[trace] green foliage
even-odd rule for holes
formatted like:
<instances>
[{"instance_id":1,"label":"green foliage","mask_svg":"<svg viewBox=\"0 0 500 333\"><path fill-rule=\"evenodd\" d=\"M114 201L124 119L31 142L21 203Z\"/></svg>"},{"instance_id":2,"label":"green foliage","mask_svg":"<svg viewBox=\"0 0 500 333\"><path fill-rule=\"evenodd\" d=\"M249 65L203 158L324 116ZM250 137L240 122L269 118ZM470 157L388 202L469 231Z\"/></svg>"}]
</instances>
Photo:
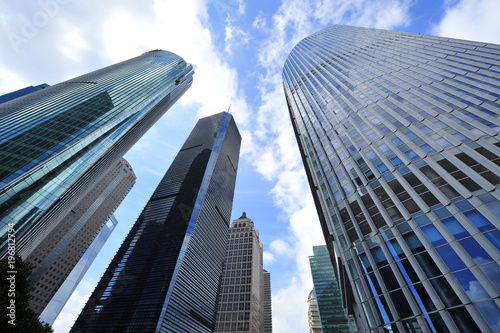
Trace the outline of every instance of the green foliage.
<instances>
[{"instance_id":1,"label":"green foliage","mask_svg":"<svg viewBox=\"0 0 500 333\"><path fill-rule=\"evenodd\" d=\"M49 324L40 322L35 312L30 308L29 304L32 296L30 294L32 290L29 280L33 268L30 264L23 261L22 258L17 255L13 257L6 257L0 261L0 332L25 333L50 333L54 332L52 328Z\"/></svg>"}]
</instances>

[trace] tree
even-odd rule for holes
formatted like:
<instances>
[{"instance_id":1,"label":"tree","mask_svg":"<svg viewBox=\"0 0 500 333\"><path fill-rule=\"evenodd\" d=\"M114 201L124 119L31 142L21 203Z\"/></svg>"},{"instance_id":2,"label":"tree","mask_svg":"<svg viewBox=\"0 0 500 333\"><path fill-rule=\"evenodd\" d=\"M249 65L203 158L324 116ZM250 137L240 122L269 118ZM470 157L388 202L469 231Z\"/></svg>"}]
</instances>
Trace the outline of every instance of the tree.
<instances>
[{"instance_id":1,"label":"tree","mask_svg":"<svg viewBox=\"0 0 500 333\"><path fill-rule=\"evenodd\" d=\"M31 264L24 262L21 257L17 255L12 256L8 256L0 261L0 332L24 333L28 332L39 333L50 333L54 332L51 326L46 323L40 322L37 315L30 307L31 294L32 288L29 281L33 268Z\"/></svg>"}]
</instances>

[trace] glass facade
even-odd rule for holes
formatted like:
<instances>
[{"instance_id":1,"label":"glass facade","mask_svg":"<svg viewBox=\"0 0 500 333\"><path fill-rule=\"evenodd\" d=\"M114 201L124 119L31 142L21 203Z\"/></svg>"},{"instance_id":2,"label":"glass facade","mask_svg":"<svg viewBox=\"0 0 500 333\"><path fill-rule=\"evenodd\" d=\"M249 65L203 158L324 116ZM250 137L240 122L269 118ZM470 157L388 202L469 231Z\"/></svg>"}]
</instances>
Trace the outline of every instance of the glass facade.
<instances>
[{"instance_id":1,"label":"glass facade","mask_svg":"<svg viewBox=\"0 0 500 333\"><path fill-rule=\"evenodd\" d=\"M121 158L125 153L166 111L192 84L193 67L171 52L156 50L131 59L31 93L0 104L0 255L5 255L7 240L7 223L15 222L16 251L24 257L30 254L48 232L58 224L60 220L96 181L98 177Z\"/></svg>"},{"instance_id":2,"label":"glass facade","mask_svg":"<svg viewBox=\"0 0 500 333\"><path fill-rule=\"evenodd\" d=\"M98 284L74 325L71 332L213 332L215 325L220 279L222 274L230 216L238 163L241 138L232 116L228 113L221 113L200 119L169 168Z\"/></svg>"},{"instance_id":3,"label":"glass facade","mask_svg":"<svg viewBox=\"0 0 500 333\"><path fill-rule=\"evenodd\" d=\"M500 45L415 34L345 26L332 26L303 39L288 56L283 71L284 88L291 119L330 252L341 257L340 276L345 277L344 304L358 319L359 328L374 332L500 332L500 266L500 190L500 139Z\"/></svg>"},{"instance_id":4,"label":"glass facade","mask_svg":"<svg viewBox=\"0 0 500 333\"><path fill-rule=\"evenodd\" d=\"M343 305L341 292L337 277L332 264L329 252L326 246L314 246L313 251L314 255L309 257L310 264L314 287L314 292L319 312L319 316L323 333L348 333L353 332L349 327L345 311Z\"/></svg>"}]
</instances>

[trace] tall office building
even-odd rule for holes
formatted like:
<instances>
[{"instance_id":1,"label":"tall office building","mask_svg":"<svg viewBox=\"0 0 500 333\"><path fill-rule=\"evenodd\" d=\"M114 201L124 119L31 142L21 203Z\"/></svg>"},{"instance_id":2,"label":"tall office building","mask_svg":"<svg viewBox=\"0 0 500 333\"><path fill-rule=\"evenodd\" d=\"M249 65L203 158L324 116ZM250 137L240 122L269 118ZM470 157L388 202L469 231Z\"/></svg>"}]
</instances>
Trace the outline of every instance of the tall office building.
<instances>
[{"instance_id":1,"label":"tall office building","mask_svg":"<svg viewBox=\"0 0 500 333\"><path fill-rule=\"evenodd\" d=\"M233 221L229 230L223 277L221 283L219 306L217 316L217 324L215 332L264 332L265 318L267 331L273 328L269 326L270 306L270 275L268 271L264 277L262 244L259 239L259 234L254 225L253 221L247 217L245 211L239 219ZM265 312L266 303L269 309L266 317ZM264 285L269 283L269 291Z\"/></svg>"},{"instance_id":2,"label":"tall office building","mask_svg":"<svg viewBox=\"0 0 500 333\"><path fill-rule=\"evenodd\" d=\"M415 34L345 26L332 26L303 39L288 56L283 71L284 89L293 126L329 250L340 257L339 276L342 280L345 304L358 321L359 330L402 332L500 332L500 268L498 264L500 257L500 193L499 188L500 132L500 45Z\"/></svg>"},{"instance_id":3,"label":"tall office building","mask_svg":"<svg viewBox=\"0 0 500 333\"><path fill-rule=\"evenodd\" d=\"M315 294L318 306L322 330L323 333L349 333L351 332L343 305L341 292L336 273L332 264L330 256L326 245L313 247L313 256L309 257L310 266L313 280Z\"/></svg>"},{"instance_id":4,"label":"tall office building","mask_svg":"<svg viewBox=\"0 0 500 333\"><path fill-rule=\"evenodd\" d=\"M134 58L28 94L0 104L0 257L5 255L7 247L7 224L14 222L16 250L24 259L29 255L84 195L87 190L95 185L99 177L120 160L123 155L165 112L192 84L193 67L178 56L170 52L155 50Z\"/></svg>"},{"instance_id":5,"label":"tall office building","mask_svg":"<svg viewBox=\"0 0 500 333\"><path fill-rule=\"evenodd\" d=\"M98 284L74 325L71 332L213 332L215 325L220 279L222 274L231 209L238 163L241 137L231 115L226 112L200 119L177 155Z\"/></svg>"},{"instance_id":6,"label":"tall office building","mask_svg":"<svg viewBox=\"0 0 500 333\"><path fill-rule=\"evenodd\" d=\"M116 225L116 220L107 223L112 214L134 185L136 177L130 165L123 158L101 177L98 182L70 211L63 219L64 223L60 223L52 230L25 260L34 267L30 280L33 287L31 304L31 308L38 314L43 313L43 321L52 324L85 272ZM77 269L80 273L76 277L73 269ZM80 262L83 258L84 262Z\"/></svg>"},{"instance_id":7,"label":"tall office building","mask_svg":"<svg viewBox=\"0 0 500 333\"><path fill-rule=\"evenodd\" d=\"M264 297L263 312L264 310L263 317L264 315L263 333L272 333L272 308L271 277L271 273L264 269L263 272L264 282L263 286L264 290Z\"/></svg>"},{"instance_id":8,"label":"tall office building","mask_svg":"<svg viewBox=\"0 0 500 333\"><path fill-rule=\"evenodd\" d=\"M318 304L314 288L313 289L310 293L309 292L307 303L308 301L308 319L309 329L310 327L309 333L323 333L321 321Z\"/></svg>"},{"instance_id":9,"label":"tall office building","mask_svg":"<svg viewBox=\"0 0 500 333\"><path fill-rule=\"evenodd\" d=\"M45 84L39 84L41 85L27 87L8 93L0 96L0 104L3 103L7 102L14 99L24 96L36 91L49 87L49 85Z\"/></svg>"}]
</instances>

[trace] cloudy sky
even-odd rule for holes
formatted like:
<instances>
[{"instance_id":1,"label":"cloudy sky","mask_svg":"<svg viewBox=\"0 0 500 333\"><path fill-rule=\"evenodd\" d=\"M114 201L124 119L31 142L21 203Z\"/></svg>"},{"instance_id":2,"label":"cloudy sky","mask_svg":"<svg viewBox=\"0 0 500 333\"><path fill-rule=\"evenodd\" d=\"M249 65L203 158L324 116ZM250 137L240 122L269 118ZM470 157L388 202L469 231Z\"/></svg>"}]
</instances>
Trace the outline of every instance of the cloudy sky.
<instances>
[{"instance_id":1,"label":"cloudy sky","mask_svg":"<svg viewBox=\"0 0 500 333\"><path fill-rule=\"evenodd\" d=\"M116 212L119 225L54 325L56 333L68 332L84 303L159 181L199 117L230 109L239 127L243 139L232 218L237 219L244 210L259 230L264 247L265 268L272 273L273 323L275 333L308 331L306 299L312 287L308 260L312 246L324 243L287 113L281 81L281 69L287 55L296 43L308 35L333 24L345 24L500 43L500 0L220 0L216 1L200 0L107 0L36 0L14 1L0 0L0 94L28 86L43 83L53 84L138 55L148 50L160 48L174 52L197 67L193 86L138 143L126 156L138 176L137 184Z\"/></svg>"}]
</instances>

